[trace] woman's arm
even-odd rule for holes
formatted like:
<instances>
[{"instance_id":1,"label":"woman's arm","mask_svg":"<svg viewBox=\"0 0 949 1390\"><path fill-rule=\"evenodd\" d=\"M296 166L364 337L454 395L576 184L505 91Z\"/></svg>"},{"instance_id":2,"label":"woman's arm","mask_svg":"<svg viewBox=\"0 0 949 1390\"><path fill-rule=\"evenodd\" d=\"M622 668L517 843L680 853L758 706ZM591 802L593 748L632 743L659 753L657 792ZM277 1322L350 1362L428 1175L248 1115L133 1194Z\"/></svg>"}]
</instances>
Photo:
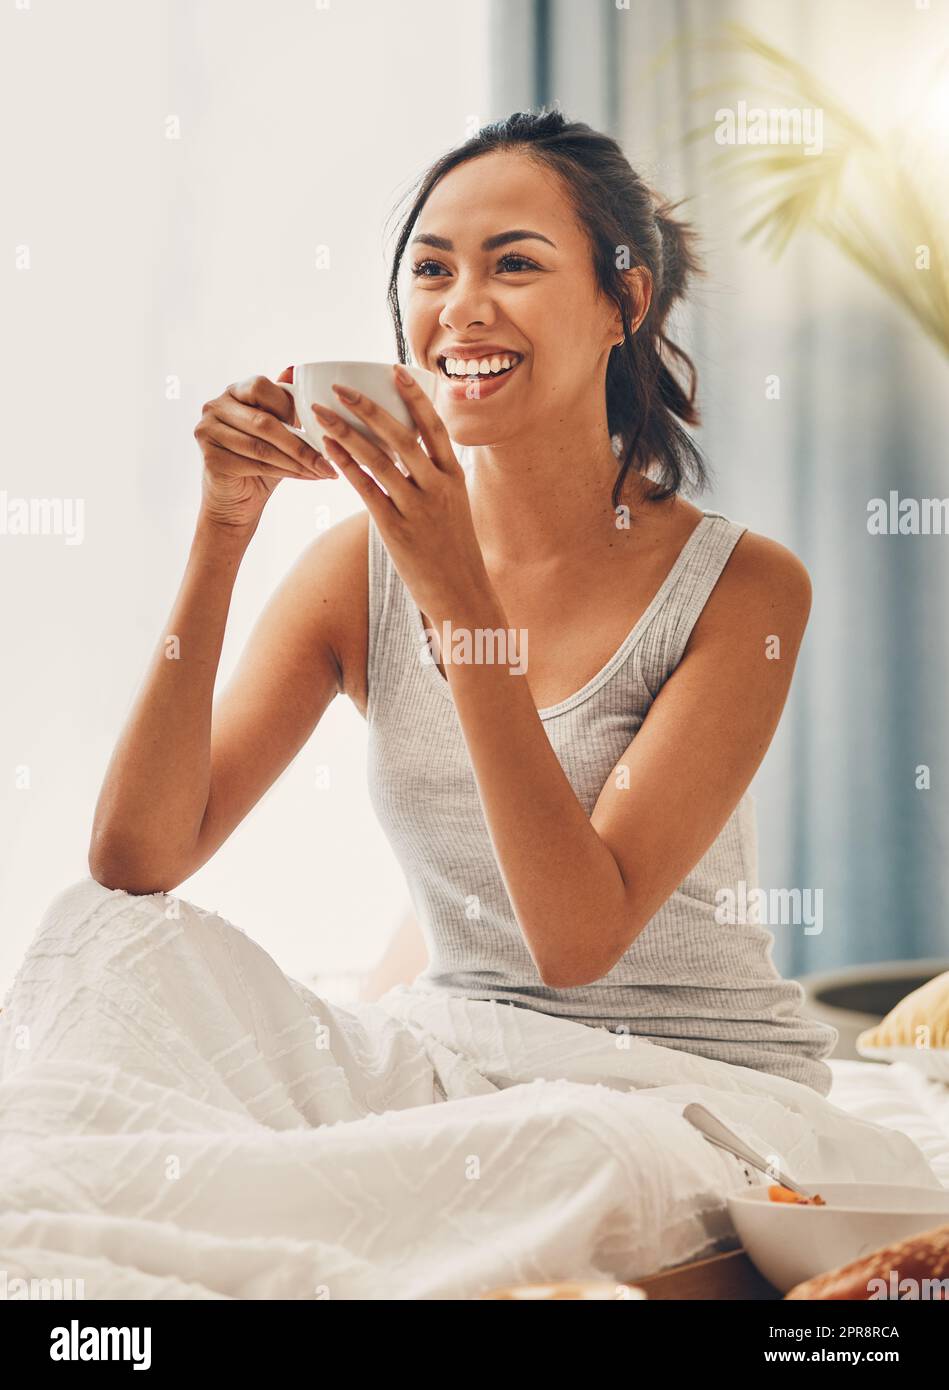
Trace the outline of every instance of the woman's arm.
<instances>
[{"instance_id":1,"label":"woman's arm","mask_svg":"<svg viewBox=\"0 0 949 1390\"><path fill-rule=\"evenodd\" d=\"M199 526L167 631L180 639L180 658L168 660L163 636L111 761L98 802L89 855L89 872L101 883L137 894L172 890L210 858L300 750L342 684L340 652L358 650L356 636L366 626L366 517L356 514L327 531L307 548L269 601L254 628L231 680L212 707L211 701L233 581L244 550Z\"/></svg>"},{"instance_id":2,"label":"woman's arm","mask_svg":"<svg viewBox=\"0 0 949 1390\"><path fill-rule=\"evenodd\" d=\"M208 799L211 702L234 582L250 538L243 530L200 519L197 524L181 586L129 717L112 754L96 806L89 853L89 872L102 884L141 894L165 890L193 848Z\"/></svg>"},{"instance_id":3,"label":"woman's arm","mask_svg":"<svg viewBox=\"0 0 949 1390\"><path fill-rule=\"evenodd\" d=\"M588 819L552 749L523 677L512 677L505 666L448 663L446 669L501 872L519 924L544 983L565 989L602 979L711 846L748 787L772 739L783 709L810 609L811 589L807 570L785 546L747 532L735 548L692 633L682 660L663 686L637 734L614 769ZM465 611L429 616L457 627L509 627L497 598L476 596ZM780 639L780 660L768 659L767 641L776 634Z\"/></svg>"},{"instance_id":4,"label":"woman's arm","mask_svg":"<svg viewBox=\"0 0 949 1390\"><path fill-rule=\"evenodd\" d=\"M710 847L744 794L772 739L785 702L811 602L808 572L790 550L746 531L735 547L691 634L682 659L662 688L588 817L551 746L524 677L499 664L447 663L448 677L498 864L521 931L543 981L555 988L568 988L602 979ZM331 411L316 406L328 455L371 511L402 580L436 629L508 630L511 626L488 576L473 524L465 479L443 421L411 376L398 366L393 372L415 427L404 426L373 400L335 388L387 447L379 447ZM774 636L781 638L780 660L770 659Z\"/></svg>"},{"instance_id":5,"label":"woman's arm","mask_svg":"<svg viewBox=\"0 0 949 1390\"><path fill-rule=\"evenodd\" d=\"M202 501L185 573L170 616L108 766L95 811L88 861L91 874L105 885L140 894L169 890L206 861L296 752L336 692L339 667L330 635L336 606L324 607L338 550L328 536L304 556L260 619L237 677L212 721L212 700L234 581L267 501L283 477L309 481L334 476L326 461L305 441L284 426L297 418L288 394L266 377L257 376L232 385L205 406L195 433L203 455Z\"/></svg>"}]
</instances>

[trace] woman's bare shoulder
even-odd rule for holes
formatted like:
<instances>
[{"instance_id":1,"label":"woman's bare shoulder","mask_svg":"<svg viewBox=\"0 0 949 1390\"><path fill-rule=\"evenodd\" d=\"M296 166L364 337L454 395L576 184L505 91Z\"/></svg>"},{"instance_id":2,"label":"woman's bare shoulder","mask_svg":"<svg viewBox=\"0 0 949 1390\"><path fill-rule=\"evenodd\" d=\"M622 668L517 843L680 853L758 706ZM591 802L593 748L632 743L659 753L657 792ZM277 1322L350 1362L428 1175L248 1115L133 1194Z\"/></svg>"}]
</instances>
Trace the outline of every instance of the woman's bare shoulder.
<instances>
[{"instance_id":1,"label":"woman's bare shoulder","mask_svg":"<svg viewBox=\"0 0 949 1390\"><path fill-rule=\"evenodd\" d=\"M746 585L773 596L777 594L805 612L809 609L812 593L810 574L802 560L786 546L770 537L746 529L739 539L728 568L732 569L731 582L734 588Z\"/></svg>"},{"instance_id":2,"label":"woman's bare shoulder","mask_svg":"<svg viewBox=\"0 0 949 1390\"><path fill-rule=\"evenodd\" d=\"M694 634L697 638L727 629L769 629L784 631L796 642L802 637L808 620L812 599L812 585L808 569L794 552L777 540L746 529L739 538L706 605L695 626Z\"/></svg>"}]
</instances>

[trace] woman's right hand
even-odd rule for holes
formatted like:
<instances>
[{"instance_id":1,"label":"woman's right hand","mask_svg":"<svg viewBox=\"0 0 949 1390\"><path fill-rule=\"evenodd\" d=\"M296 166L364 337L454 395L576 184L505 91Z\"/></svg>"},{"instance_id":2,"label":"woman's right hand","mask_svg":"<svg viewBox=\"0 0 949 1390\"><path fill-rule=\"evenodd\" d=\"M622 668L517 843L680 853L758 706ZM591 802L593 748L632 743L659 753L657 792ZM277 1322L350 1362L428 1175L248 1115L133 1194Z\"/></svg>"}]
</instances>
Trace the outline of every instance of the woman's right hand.
<instances>
[{"instance_id":1,"label":"woman's right hand","mask_svg":"<svg viewBox=\"0 0 949 1390\"><path fill-rule=\"evenodd\" d=\"M283 477L314 479L339 477L329 462L303 439L287 430L282 422L299 425L291 395L265 376L255 376L227 387L221 395L205 403L201 419L193 432L203 453L202 514L209 521L240 530L254 530L269 497ZM277 380L291 379L293 370L287 367Z\"/></svg>"}]
</instances>

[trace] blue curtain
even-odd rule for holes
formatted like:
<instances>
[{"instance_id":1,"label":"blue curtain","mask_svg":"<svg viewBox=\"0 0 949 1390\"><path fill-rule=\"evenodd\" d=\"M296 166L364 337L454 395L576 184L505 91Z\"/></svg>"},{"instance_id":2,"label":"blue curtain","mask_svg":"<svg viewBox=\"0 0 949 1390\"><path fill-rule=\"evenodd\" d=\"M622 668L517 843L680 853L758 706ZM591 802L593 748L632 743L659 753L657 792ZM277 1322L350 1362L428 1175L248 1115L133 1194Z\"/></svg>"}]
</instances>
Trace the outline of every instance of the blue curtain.
<instances>
[{"instance_id":1,"label":"blue curtain","mask_svg":"<svg viewBox=\"0 0 949 1390\"><path fill-rule=\"evenodd\" d=\"M758 808L761 888L820 892L821 931L773 923L775 963L789 976L860 962L949 956L949 735L949 535L869 535L866 510L872 497L940 498L949 494L945 457L949 363L904 312L820 236L802 232L777 262L740 236L751 219L711 164L720 147L683 137L728 101L714 85L732 77L735 63L702 44L723 20L741 20L810 69L860 114L862 68L892 73L894 110L903 69L933 37L916 12L863 0L632 0L625 10L612 1L525 0L495 5L493 117L545 104L614 134L644 178L666 195L689 198L683 210L703 233L707 271L674 334L696 361L704 423L696 434L712 469L713 490L693 499L789 546L808 566L815 590L812 614L781 725L751 788ZM780 382L779 399L768 398L766 377Z\"/></svg>"}]
</instances>

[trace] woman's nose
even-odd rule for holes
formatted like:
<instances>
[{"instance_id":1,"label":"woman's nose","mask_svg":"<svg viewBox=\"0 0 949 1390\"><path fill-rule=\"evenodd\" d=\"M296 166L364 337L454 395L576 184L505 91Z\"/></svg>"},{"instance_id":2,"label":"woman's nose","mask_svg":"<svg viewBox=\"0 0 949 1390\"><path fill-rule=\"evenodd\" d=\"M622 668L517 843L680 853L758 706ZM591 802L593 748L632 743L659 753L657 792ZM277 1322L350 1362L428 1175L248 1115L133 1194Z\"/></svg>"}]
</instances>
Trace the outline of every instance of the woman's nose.
<instances>
[{"instance_id":1,"label":"woman's nose","mask_svg":"<svg viewBox=\"0 0 949 1390\"><path fill-rule=\"evenodd\" d=\"M492 322L495 316L490 297L482 287L472 284L465 287L457 284L446 296L439 319L441 327L446 330L464 332L473 326L485 327Z\"/></svg>"},{"instance_id":2,"label":"woman's nose","mask_svg":"<svg viewBox=\"0 0 949 1390\"><path fill-rule=\"evenodd\" d=\"M454 310L441 316L440 325L443 332L448 333L456 333L460 336L465 336L475 330L485 331L490 329L495 317L492 313L483 308L476 308L471 310L465 309Z\"/></svg>"}]
</instances>

